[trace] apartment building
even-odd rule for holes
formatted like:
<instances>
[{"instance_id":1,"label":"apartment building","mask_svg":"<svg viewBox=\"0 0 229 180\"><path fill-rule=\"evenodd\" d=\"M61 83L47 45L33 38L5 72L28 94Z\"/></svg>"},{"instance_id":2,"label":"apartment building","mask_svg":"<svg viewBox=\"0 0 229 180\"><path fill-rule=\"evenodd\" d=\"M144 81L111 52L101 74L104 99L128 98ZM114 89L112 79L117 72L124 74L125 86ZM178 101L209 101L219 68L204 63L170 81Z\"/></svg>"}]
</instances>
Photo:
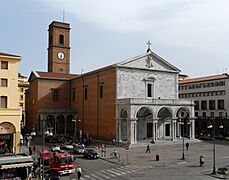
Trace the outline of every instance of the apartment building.
<instances>
[{"instance_id":1,"label":"apartment building","mask_svg":"<svg viewBox=\"0 0 229 180\"><path fill-rule=\"evenodd\" d=\"M221 134L224 133L229 134L229 120L227 116L229 111L229 76L226 72L222 74L209 76L196 78L188 78L179 80L179 99L190 99L194 100L195 104L196 129L196 133L200 133L203 131L208 131L207 126L212 123L214 117L216 125L215 125L217 132ZM223 125L223 129L217 128L221 125Z\"/></svg>"},{"instance_id":2,"label":"apartment building","mask_svg":"<svg viewBox=\"0 0 229 180\"><path fill-rule=\"evenodd\" d=\"M27 77L23 75L20 72L18 75L18 83L19 99L19 107L20 105L22 115L21 116L21 128L24 128L25 126L25 120L26 122L25 115L25 93L26 91L29 87L29 82L27 81Z\"/></svg>"},{"instance_id":3,"label":"apartment building","mask_svg":"<svg viewBox=\"0 0 229 180\"><path fill-rule=\"evenodd\" d=\"M20 134L21 136L20 127L21 111L19 105L18 79L18 65L21 59L21 57L17 55L14 55L0 52L0 78L1 82L0 95L1 102L0 100L0 140L1 144L5 144L5 145L9 150L13 150L14 152L19 153L20 143Z\"/></svg>"}]
</instances>

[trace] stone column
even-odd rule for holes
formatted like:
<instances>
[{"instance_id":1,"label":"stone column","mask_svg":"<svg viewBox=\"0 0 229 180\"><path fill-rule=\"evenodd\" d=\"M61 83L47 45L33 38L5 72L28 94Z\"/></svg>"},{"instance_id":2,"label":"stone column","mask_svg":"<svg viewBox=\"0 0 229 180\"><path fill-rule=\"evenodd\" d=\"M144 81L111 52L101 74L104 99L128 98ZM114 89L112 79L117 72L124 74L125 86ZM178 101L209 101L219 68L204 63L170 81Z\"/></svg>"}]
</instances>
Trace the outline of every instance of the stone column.
<instances>
[{"instance_id":1,"label":"stone column","mask_svg":"<svg viewBox=\"0 0 229 180\"><path fill-rule=\"evenodd\" d=\"M137 142L137 119L133 118L131 118L130 121L130 139L128 139L131 145L132 144L133 144Z\"/></svg>"},{"instance_id":2,"label":"stone column","mask_svg":"<svg viewBox=\"0 0 229 180\"><path fill-rule=\"evenodd\" d=\"M155 142L156 142L158 138L157 133L157 126L158 122L156 119L153 123L153 129L154 127L153 133L153 137Z\"/></svg>"},{"instance_id":3,"label":"stone column","mask_svg":"<svg viewBox=\"0 0 229 180\"><path fill-rule=\"evenodd\" d=\"M172 120L172 125L173 123L172 128L173 126L173 131L172 136L173 134L172 139L173 140L177 139L176 138L176 132L177 134L176 129L176 120Z\"/></svg>"}]
</instances>

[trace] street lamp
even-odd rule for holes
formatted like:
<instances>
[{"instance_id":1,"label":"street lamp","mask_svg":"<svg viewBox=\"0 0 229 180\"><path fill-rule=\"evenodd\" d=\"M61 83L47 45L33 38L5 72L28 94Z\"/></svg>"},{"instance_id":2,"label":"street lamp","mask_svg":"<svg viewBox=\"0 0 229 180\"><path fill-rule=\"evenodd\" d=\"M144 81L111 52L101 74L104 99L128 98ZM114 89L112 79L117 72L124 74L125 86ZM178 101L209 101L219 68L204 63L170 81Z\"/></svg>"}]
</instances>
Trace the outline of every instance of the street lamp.
<instances>
[{"instance_id":1,"label":"street lamp","mask_svg":"<svg viewBox=\"0 0 229 180\"><path fill-rule=\"evenodd\" d=\"M182 136L183 143L183 147L182 158L180 159L185 160L184 147L184 127L185 123L184 125L184 120L187 116L187 112L183 110L179 112L181 113L178 114L178 117L180 121L183 126L182 131L183 129L183 138Z\"/></svg>"},{"instance_id":2,"label":"street lamp","mask_svg":"<svg viewBox=\"0 0 229 180\"><path fill-rule=\"evenodd\" d=\"M215 119L213 116L212 120L212 124L210 124L207 128L211 129L212 127L213 131L213 135L212 139L213 143L213 169L212 174L216 174L216 164L215 166L216 162L216 154L215 150L216 152L215 143ZM219 127L221 130L223 127L222 123Z\"/></svg>"}]
</instances>

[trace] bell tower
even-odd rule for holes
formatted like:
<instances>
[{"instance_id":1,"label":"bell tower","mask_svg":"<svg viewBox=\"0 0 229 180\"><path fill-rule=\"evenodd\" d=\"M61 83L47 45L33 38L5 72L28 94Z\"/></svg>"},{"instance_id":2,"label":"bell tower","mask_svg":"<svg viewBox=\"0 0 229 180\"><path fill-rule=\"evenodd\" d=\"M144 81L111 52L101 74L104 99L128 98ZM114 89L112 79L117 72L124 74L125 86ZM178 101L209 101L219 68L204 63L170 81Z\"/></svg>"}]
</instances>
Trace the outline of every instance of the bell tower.
<instances>
[{"instance_id":1,"label":"bell tower","mask_svg":"<svg viewBox=\"0 0 229 180\"><path fill-rule=\"evenodd\" d=\"M49 26L48 48L48 72L60 73L64 73L69 74L70 72L70 24L62 22L59 22L53 21Z\"/></svg>"}]
</instances>

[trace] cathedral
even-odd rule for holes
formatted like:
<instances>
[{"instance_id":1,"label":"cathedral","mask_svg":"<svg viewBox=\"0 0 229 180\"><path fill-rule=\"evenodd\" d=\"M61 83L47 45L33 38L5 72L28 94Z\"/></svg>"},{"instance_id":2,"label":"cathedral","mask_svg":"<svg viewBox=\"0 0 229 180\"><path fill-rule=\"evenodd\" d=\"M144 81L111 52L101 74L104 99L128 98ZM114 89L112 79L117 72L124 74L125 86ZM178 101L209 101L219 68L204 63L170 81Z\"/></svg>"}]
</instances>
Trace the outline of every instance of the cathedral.
<instances>
[{"instance_id":1,"label":"cathedral","mask_svg":"<svg viewBox=\"0 0 229 180\"><path fill-rule=\"evenodd\" d=\"M96 70L82 74L70 74L70 24L62 22L53 21L49 26L48 53L48 72L32 71L29 78L30 86L26 93L27 104L26 104L27 128L42 134L44 131L43 127L55 136L61 135L76 136L89 135L95 139L110 141L114 139L131 144L147 140L160 141L164 140L175 141L184 136L194 139L195 129L194 106L194 101L190 100L182 100L178 98L178 75L180 70L153 52L149 46L146 52L142 54Z\"/></svg>"}]
</instances>

